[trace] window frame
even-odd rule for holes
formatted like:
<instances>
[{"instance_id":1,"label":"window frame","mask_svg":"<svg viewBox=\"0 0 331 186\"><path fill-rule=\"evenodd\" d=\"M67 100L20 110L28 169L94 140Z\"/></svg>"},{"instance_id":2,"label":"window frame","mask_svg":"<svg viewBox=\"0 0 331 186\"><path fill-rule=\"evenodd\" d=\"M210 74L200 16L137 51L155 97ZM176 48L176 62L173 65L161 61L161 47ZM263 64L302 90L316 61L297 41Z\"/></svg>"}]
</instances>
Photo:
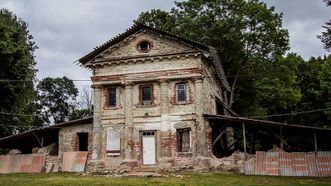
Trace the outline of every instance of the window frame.
<instances>
[{"instance_id":1,"label":"window frame","mask_svg":"<svg viewBox=\"0 0 331 186\"><path fill-rule=\"evenodd\" d=\"M175 94L176 102L179 103L187 103L188 101L188 83L186 82L178 82L180 83L176 83L175 86ZM178 95L179 97L178 90L178 86L180 85L184 85L185 89L184 90L185 96L185 100L178 100Z\"/></svg>"},{"instance_id":2,"label":"window frame","mask_svg":"<svg viewBox=\"0 0 331 186\"><path fill-rule=\"evenodd\" d=\"M143 40L139 42L138 43L136 47L139 52L143 53L147 53L151 50L152 46L152 43L150 41L146 40ZM140 47L144 44L146 44L147 47L145 48L147 49Z\"/></svg>"},{"instance_id":3,"label":"window frame","mask_svg":"<svg viewBox=\"0 0 331 186\"><path fill-rule=\"evenodd\" d=\"M153 105L154 100L152 99L154 99L153 96L153 85L151 84L143 84L145 85L141 85L139 86L139 90L140 98L139 96L140 105L147 106ZM150 100L143 100L144 95L143 94L143 88L145 87L149 87L150 89Z\"/></svg>"},{"instance_id":4,"label":"window frame","mask_svg":"<svg viewBox=\"0 0 331 186\"><path fill-rule=\"evenodd\" d=\"M109 108L117 108L118 104L117 98L118 100L118 94L117 87L108 87L107 90L107 95L106 95L107 97L106 102L106 106ZM113 105L110 104L111 98L110 99L110 94L111 90L114 90L115 92L115 104Z\"/></svg>"},{"instance_id":5,"label":"window frame","mask_svg":"<svg viewBox=\"0 0 331 186\"><path fill-rule=\"evenodd\" d=\"M178 129L176 130L177 136L177 152L182 153L188 153L192 151L192 143L191 128L180 128L182 129ZM184 143L188 143L189 147L188 149L183 149L183 134L186 132L188 132L189 137L189 141Z\"/></svg>"}]
</instances>

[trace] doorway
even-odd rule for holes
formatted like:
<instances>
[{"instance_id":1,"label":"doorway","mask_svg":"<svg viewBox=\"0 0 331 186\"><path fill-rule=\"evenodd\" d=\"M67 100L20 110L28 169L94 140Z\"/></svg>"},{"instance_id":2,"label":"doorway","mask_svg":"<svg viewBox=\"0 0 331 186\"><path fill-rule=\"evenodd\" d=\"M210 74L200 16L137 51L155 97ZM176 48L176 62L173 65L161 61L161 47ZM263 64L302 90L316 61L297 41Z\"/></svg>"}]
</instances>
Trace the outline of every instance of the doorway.
<instances>
[{"instance_id":1,"label":"doorway","mask_svg":"<svg viewBox=\"0 0 331 186\"><path fill-rule=\"evenodd\" d=\"M77 133L78 137L78 151L88 151L88 133Z\"/></svg>"},{"instance_id":2,"label":"doorway","mask_svg":"<svg viewBox=\"0 0 331 186\"><path fill-rule=\"evenodd\" d=\"M152 165L156 163L156 148L155 131L143 131L142 134L142 161L143 165Z\"/></svg>"}]
</instances>

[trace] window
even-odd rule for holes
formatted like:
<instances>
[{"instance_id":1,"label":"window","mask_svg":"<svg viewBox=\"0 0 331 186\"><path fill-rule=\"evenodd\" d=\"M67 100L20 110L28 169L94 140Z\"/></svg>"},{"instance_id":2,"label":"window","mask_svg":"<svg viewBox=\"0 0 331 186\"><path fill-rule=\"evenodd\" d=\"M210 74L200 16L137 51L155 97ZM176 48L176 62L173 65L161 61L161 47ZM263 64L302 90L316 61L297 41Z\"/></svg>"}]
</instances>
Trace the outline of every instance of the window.
<instances>
[{"instance_id":1,"label":"window","mask_svg":"<svg viewBox=\"0 0 331 186\"><path fill-rule=\"evenodd\" d=\"M116 96L117 98L116 92L116 88L109 88L108 91L108 107L116 107L116 98L117 100Z\"/></svg>"},{"instance_id":2,"label":"window","mask_svg":"<svg viewBox=\"0 0 331 186\"><path fill-rule=\"evenodd\" d=\"M120 130L111 128L110 128L108 129L107 130L107 145L106 147L107 155L116 156L120 155Z\"/></svg>"},{"instance_id":3,"label":"window","mask_svg":"<svg viewBox=\"0 0 331 186\"><path fill-rule=\"evenodd\" d=\"M150 50L151 46L151 44L147 41L143 41L139 43L137 47L140 52L148 52Z\"/></svg>"},{"instance_id":4,"label":"window","mask_svg":"<svg viewBox=\"0 0 331 186\"><path fill-rule=\"evenodd\" d=\"M88 133L77 133L78 137L78 141L77 146L78 144L78 151L88 151Z\"/></svg>"},{"instance_id":5,"label":"window","mask_svg":"<svg viewBox=\"0 0 331 186\"><path fill-rule=\"evenodd\" d=\"M144 86L140 86L141 102L142 105L151 105L152 103L152 85L142 85Z\"/></svg>"},{"instance_id":6,"label":"window","mask_svg":"<svg viewBox=\"0 0 331 186\"><path fill-rule=\"evenodd\" d=\"M179 102L185 102L187 100L187 96L186 91L187 93L186 87L186 83L179 83L177 84L176 85L176 101Z\"/></svg>"},{"instance_id":7,"label":"window","mask_svg":"<svg viewBox=\"0 0 331 186\"><path fill-rule=\"evenodd\" d=\"M190 132L191 132L190 128L185 128L187 129L177 129L177 140L178 152L190 152L191 150L191 141Z\"/></svg>"}]
</instances>

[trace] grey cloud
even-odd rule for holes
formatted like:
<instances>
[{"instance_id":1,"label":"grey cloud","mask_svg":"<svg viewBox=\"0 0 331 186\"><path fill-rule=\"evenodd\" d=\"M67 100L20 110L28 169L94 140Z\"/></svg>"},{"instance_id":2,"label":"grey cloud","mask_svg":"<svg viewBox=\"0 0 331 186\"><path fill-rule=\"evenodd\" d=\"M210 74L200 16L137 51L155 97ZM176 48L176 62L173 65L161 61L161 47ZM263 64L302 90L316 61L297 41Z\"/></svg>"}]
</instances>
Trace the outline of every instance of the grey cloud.
<instances>
[{"instance_id":1,"label":"grey cloud","mask_svg":"<svg viewBox=\"0 0 331 186\"><path fill-rule=\"evenodd\" d=\"M6 7L15 13L29 23L29 29L40 49L36 51L37 68L40 70L37 75L39 79L48 76L61 76L65 75L73 79L89 79L91 75L90 71L73 64L73 62L88 53L96 46L100 45L118 34L123 32L132 25L132 21L137 18L141 12L157 8L166 10L170 10L174 5L173 0L70 0L1 0L0 4L0 8ZM277 12L284 12L284 27L289 29L292 50L307 58L311 56L321 55L325 53L319 40L315 37L321 30L321 25L331 17L330 12L331 8L326 8L321 0L264 0L270 5L274 5ZM77 81L76 85L80 87L90 83Z\"/></svg>"},{"instance_id":2,"label":"grey cloud","mask_svg":"<svg viewBox=\"0 0 331 186\"><path fill-rule=\"evenodd\" d=\"M321 0L262 0L270 6L274 6L277 13L283 12L283 27L289 30L291 51L297 53L306 59L308 59L312 56L317 56L327 54L327 53L323 48L322 44L316 36L321 33L322 29L322 25L329 19L331 19L331 7L326 7L326 4Z\"/></svg>"}]
</instances>

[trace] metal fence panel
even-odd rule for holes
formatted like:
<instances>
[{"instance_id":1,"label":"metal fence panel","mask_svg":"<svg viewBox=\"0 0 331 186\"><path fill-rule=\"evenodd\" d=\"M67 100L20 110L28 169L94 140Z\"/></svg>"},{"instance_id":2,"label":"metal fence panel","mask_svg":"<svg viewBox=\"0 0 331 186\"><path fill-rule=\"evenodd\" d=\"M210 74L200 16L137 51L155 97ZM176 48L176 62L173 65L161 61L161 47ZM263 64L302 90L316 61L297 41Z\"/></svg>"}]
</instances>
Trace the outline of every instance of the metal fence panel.
<instances>
[{"instance_id":1,"label":"metal fence panel","mask_svg":"<svg viewBox=\"0 0 331 186\"><path fill-rule=\"evenodd\" d=\"M73 152L64 152L63 154L63 158L62 171L73 172L82 172L86 169L85 168L87 157L88 152L84 152L77 151Z\"/></svg>"},{"instance_id":2,"label":"metal fence panel","mask_svg":"<svg viewBox=\"0 0 331 186\"><path fill-rule=\"evenodd\" d=\"M331 176L331 152L327 152L323 151L325 152L318 152L317 155L316 159L318 172L319 172L319 176L325 177L327 176Z\"/></svg>"},{"instance_id":3,"label":"metal fence panel","mask_svg":"<svg viewBox=\"0 0 331 186\"><path fill-rule=\"evenodd\" d=\"M265 169L266 175L279 175L279 152L267 152L265 155L265 159L264 163L265 165Z\"/></svg>"},{"instance_id":4,"label":"metal fence panel","mask_svg":"<svg viewBox=\"0 0 331 186\"><path fill-rule=\"evenodd\" d=\"M327 176L331 176L331 151L323 152L318 152L315 156L315 153L311 152L306 153L300 152L286 153L288 152L265 152L258 151L256 154L256 159L254 167L251 162L249 163L245 162L245 174L265 175L269 175L294 176L308 176L317 177L321 176L323 177ZM256 168L254 171L252 167Z\"/></svg>"},{"instance_id":5,"label":"metal fence panel","mask_svg":"<svg viewBox=\"0 0 331 186\"><path fill-rule=\"evenodd\" d=\"M292 160L291 162L292 157L290 153L282 152L280 152L280 175L285 176L294 176L293 170L292 167Z\"/></svg>"},{"instance_id":6,"label":"metal fence panel","mask_svg":"<svg viewBox=\"0 0 331 186\"><path fill-rule=\"evenodd\" d=\"M317 168L316 162L316 158L315 153L306 153L305 156L305 161L307 162L308 176L314 177L318 177L319 175Z\"/></svg>"},{"instance_id":7,"label":"metal fence panel","mask_svg":"<svg viewBox=\"0 0 331 186\"><path fill-rule=\"evenodd\" d=\"M254 175L255 173L255 163L253 162L245 162L244 173L247 175Z\"/></svg>"}]
</instances>

